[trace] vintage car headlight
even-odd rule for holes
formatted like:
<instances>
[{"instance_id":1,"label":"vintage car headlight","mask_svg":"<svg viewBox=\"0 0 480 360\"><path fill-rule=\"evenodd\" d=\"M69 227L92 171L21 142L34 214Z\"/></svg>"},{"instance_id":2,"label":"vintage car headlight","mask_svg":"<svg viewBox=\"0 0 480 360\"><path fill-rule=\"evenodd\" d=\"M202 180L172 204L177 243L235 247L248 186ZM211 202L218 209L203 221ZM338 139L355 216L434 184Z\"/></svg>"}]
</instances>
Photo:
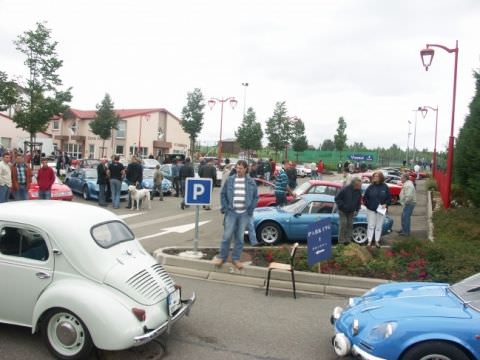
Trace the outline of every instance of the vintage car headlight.
<instances>
[{"instance_id":1,"label":"vintage car headlight","mask_svg":"<svg viewBox=\"0 0 480 360\"><path fill-rule=\"evenodd\" d=\"M332 316L334 320L338 320L343 312L345 310L341 307L337 306L338 307L335 307L333 311Z\"/></svg>"},{"instance_id":2,"label":"vintage car headlight","mask_svg":"<svg viewBox=\"0 0 480 360\"><path fill-rule=\"evenodd\" d=\"M395 322L387 322L374 327L370 332L369 336L372 340L379 341L383 340L388 338L393 334L397 327L397 323Z\"/></svg>"},{"instance_id":3,"label":"vintage car headlight","mask_svg":"<svg viewBox=\"0 0 480 360\"><path fill-rule=\"evenodd\" d=\"M36 198L40 197L39 196L39 193L37 192L31 192L31 197Z\"/></svg>"},{"instance_id":4,"label":"vintage car headlight","mask_svg":"<svg viewBox=\"0 0 480 360\"><path fill-rule=\"evenodd\" d=\"M359 331L359 327L360 327L358 319L354 319L352 323L352 332L354 336L358 335Z\"/></svg>"}]
</instances>

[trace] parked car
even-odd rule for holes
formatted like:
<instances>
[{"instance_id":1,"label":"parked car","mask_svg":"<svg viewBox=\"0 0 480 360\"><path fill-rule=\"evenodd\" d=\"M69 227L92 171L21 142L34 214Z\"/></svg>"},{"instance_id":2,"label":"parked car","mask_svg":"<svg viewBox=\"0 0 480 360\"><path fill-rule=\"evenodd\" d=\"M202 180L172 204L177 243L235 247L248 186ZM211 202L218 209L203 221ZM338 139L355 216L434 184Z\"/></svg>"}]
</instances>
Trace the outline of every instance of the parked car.
<instances>
[{"instance_id":1,"label":"parked car","mask_svg":"<svg viewBox=\"0 0 480 360\"><path fill-rule=\"evenodd\" d=\"M189 312L195 300L195 295L183 301L181 297L181 289L164 269L140 244L131 230L121 219L108 210L83 204L54 201L43 201L27 202L22 201L3 204L0 210L0 311L0 322L32 328L33 333L40 332L48 348L55 357L63 359L86 359L94 347L107 350L122 350L147 343L168 330L173 324ZM75 227L65 226L75 220Z\"/></svg>"},{"instance_id":2,"label":"parked car","mask_svg":"<svg viewBox=\"0 0 480 360\"><path fill-rule=\"evenodd\" d=\"M253 219L258 239L267 244L274 244L284 240L291 241L301 241L306 242L308 229L309 225L322 219L329 218L332 220L332 238L338 238L338 227L339 219L334 200L334 196L322 194L307 194L299 197L289 204L282 207L276 207L256 208L253 215ZM352 240L358 244L365 244L367 241L367 219L366 210L363 208L354 219L353 232ZM386 216L383 225L383 233L386 234L392 231L393 221L390 217Z\"/></svg>"},{"instance_id":3,"label":"parked car","mask_svg":"<svg viewBox=\"0 0 480 360\"><path fill-rule=\"evenodd\" d=\"M480 321L480 273L451 286L440 283L414 282L385 284L374 288L362 296L350 299L347 308L336 307L331 318L335 331L333 342L334 349L337 355L342 356L353 354L363 359L392 360L463 360L480 359L480 351L478 325Z\"/></svg>"},{"instance_id":4,"label":"parked car","mask_svg":"<svg viewBox=\"0 0 480 360\"><path fill-rule=\"evenodd\" d=\"M153 177L154 169L144 169L143 172L143 176L142 187L147 189L150 191L151 195L152 196L157 194L152 194L153 190ZM165 178L162 181L162 191L164 195L170 195L172 190L172 182Z\"/></svg>"},{"instance_id":5,"label":"parked car","mask_svg":"<svg viewBox=\"0 0 480 360\"><path fill-rule=\"evenodd\" d=\"M297 176L303 178L307 176L311 176L311 169L308 165L308 167L303 164L297 164L296 167Z\"/></svg>"},{"instance_id":6,"label":"parked car","mask_svg":"<svg viewBox=\"0 0 480 360\"><path fill-rule=\"evenodd\" d=\"M65 184L69 186L72 192L82 195L85 200L94 199L98 200L99 188L97 181L97 169L87 169L81 168L73 171L66 176L65 180ZM120 199L128 199L128 184L123 180L121 187ZM107 199L111 195L107 192Z\"/></svg>"},{"instance_id":7,"label":"parked car","mask_svg":"<svg viewBox=\"0 0 480 360\"><path fill-rule=\"evenodd\" d=\"M399 200L399 196L402 188L402 184L389 182L385 181L386 185L388 186L391 197L391 201L392 205L398 204ZM366 183L370 183L373 173L374 172L365 172L367 173L363 173L359 174L365 186ZM363 188L362 186L362 191L364 192Z\"/></svg>"},{"instance_id":8,"label":"parked car","mask_svg":"<svg viewBox=\"0 0 480 360\"><path fill-rule=\"evenodd\" d=\"M275 187L275 184L259 178L255 178L257 185L261 185L266 186L271 188L271 191L265 192L259 192L259 199L257 203L257 207L263 207L276 206L276 199L274 191ZM287 195L287 201L290 202L294 199L292 195Z\"/></svg>"},{"instance_id":9,"label":"parked car","mask_svg":"<svg viewBox=\"0 0 480 360\"><path fill-rule=\"evenodd\" d=\"M299 185L295 188L293 192L298 196L305 194L322 194L331 195L335 196L340 190L344 186L339 182L326 181L320 180L316 180L312 179L305 182Z\"/></svg>"},{"instance_id":10,"label":"parked car","mask_svg":"<svg viewBox=\"0 0 480 360\"><path fill-rule=\"evenodd\" d=\"M155 169L157 165L161 165L160 164L156 159L151 159L147 158L142 160L143 168L146 169Z\"/></svg>"},{"instance_id":11,"label":"parked car","mask_svg":"<svg viewBox=\"0 0 480 360\"><path fill-rule=\"evenodd\" d=\"M51 189L51 200L58 200L71 201L73 198L73 194L70 188L59 180L58 177L55 177L55 181ZM39 200L39 187L34 176L32 183L29 185L28 194L30 200Z\"/></svg>"},{"instance_id":12,"label":"parked car","mask_svg":"<svg viewBox=\"0 0 480 360\"><path fill-rule=\"evenodd\" d=\"M165 178L171 181L173 181L172 170L172 164L164 164L162 165L161 165L160 169L164 177Z\"/></svg>"}]
</instances>

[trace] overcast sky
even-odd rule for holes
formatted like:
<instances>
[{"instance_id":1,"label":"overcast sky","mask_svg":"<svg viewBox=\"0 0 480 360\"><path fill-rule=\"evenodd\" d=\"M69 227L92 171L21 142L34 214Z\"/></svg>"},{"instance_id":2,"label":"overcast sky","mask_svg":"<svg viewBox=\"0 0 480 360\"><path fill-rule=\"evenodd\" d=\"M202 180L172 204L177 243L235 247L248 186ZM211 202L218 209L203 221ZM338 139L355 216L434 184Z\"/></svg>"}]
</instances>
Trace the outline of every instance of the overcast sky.
<instances>
[{"instance_id":1,"label":"overcast sky","mask_svg":"<svg viewBox=\"0 0 480 360\"><path fill-rule=\"evenodd\" d=\"M311 0L244 0L240 1L218 0L201 1L91 0L76 1L0 0L0 68L12 75L24 75L23 59L12 43L18 34L33 27L36 21L47 21L55 39L59 42L58 51L65 64L60 73L65 85L73 87L72 108L93 109L108 91L118 108L164 107L179 116L188 92L199 86L206 97L236 96L240 104L236 109L225 108L223 138L232 137L241 120L244 100L242 82L249 82L245 103L254 108L262 125L271 116L275 102L285 100L290 114L304 119L309 143L317 147L324 139L333 137L339 115L346 118L348 142L361 141L370 146L388 146L394 143L406 148L409 121L414 119L414 109L421 105L439 105L439 149L447 143L450 119L454 56L440 50L436 52L431 69L427 73L422 66L419 51L428 42L453 47L458 38L460 50L459 61L456 130L463 122L475 89L471 71L480 67L480 0ZM419 114L417 130L417 148L433 148L434 113L423 119ZM216 141L219 135L220 109L205 107L205 127L200 137L204 141Z\"/></svg>"}]
</instances>

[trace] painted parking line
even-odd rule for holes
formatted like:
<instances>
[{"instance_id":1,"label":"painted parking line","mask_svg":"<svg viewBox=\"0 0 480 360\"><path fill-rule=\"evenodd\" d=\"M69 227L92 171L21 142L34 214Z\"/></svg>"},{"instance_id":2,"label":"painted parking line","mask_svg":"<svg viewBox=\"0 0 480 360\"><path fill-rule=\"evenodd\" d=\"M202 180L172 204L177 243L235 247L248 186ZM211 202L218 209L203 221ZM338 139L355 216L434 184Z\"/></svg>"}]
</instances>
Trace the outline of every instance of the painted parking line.
<instances>
[{"instance_id":1,"label":"painted parking line","mask_svg":"<svg viewBox=\"0 0 480 360\"><path fill-rule=\"evenodd\" d=\"M139 241L152 238L161 236L170 233L185 233L194 229L195 227L195 223L189 223L191 224L186 224L162 229L162 231L154 234L147 235L137 238ZM199 226L201 226L210 222L212 220L206 220L208 221L203 221L199 222Z\"/></svg>"},{"instance_id":2,"label":"painted parking line","mask_svg":"<svg viewBox=\"0 0 480 360\"><path fill-rule=\"evenodd\" d=\"M117 216L121 219L125 219L141 215L146 214L143 212L139 212L141 213L137 213L125 214L119 215Z\"/></svg>"}]
</instances>

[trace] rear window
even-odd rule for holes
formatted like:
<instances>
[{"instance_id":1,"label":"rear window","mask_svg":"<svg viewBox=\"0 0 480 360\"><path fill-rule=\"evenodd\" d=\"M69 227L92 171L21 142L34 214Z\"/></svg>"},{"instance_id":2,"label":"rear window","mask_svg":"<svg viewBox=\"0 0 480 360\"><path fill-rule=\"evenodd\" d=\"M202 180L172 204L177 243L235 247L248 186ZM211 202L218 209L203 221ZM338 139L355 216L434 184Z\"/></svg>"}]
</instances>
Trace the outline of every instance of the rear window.
<instances>
[{"instance_id":1,"label":"rear window","mask_svg":"<svg viewBox=\"0 0 480 360\"><path fill-rule=\"evenodd\" d=\"M123 223L119 221L113 221L109 222L103 223L93 226L91 230L91 234L93 238L98 245L103 248L109 248L113 246L122 242L133 240L134 236L130 229Z\"/></svg>"}]
</instances>

